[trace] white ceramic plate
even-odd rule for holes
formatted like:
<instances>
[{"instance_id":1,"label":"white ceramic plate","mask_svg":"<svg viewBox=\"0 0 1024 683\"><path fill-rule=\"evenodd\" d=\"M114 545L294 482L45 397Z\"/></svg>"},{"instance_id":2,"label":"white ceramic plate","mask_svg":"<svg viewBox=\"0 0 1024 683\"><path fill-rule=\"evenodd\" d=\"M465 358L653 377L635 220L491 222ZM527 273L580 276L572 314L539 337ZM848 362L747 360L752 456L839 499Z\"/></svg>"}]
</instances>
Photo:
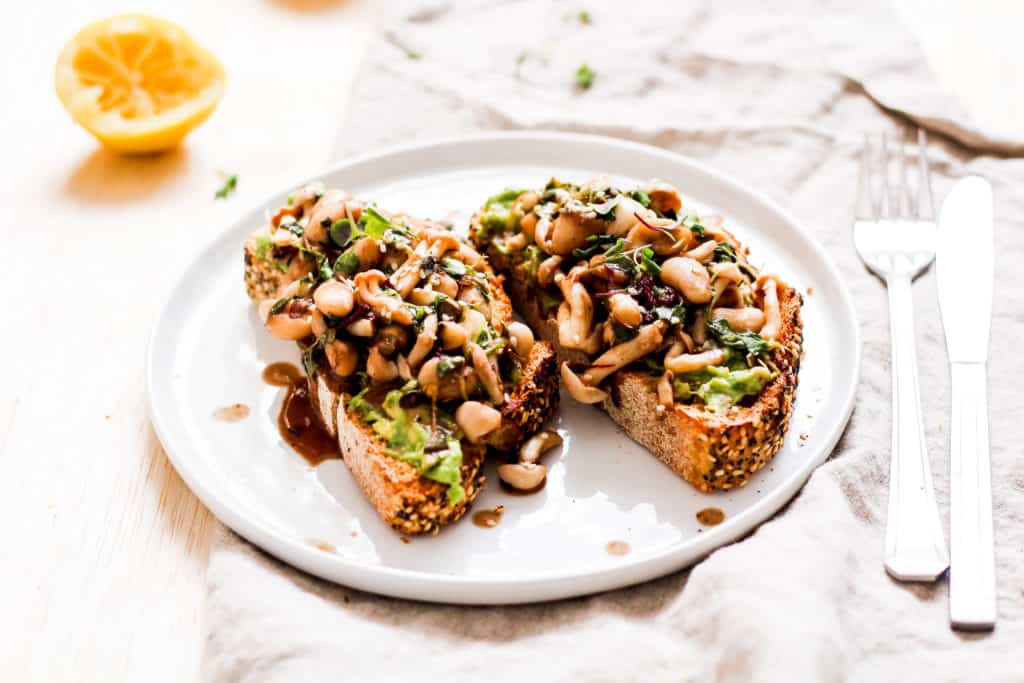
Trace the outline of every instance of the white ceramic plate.
<instances>
[{"instance_id":1,"label":"white ceramic plate","mask_svg":"<svg viewBox=\"0 0 1024 683\"><path fill-rule=\"evenodd\" d=\"M835 446L852 408L859 364L859 335L850 297L829 257L791 217L755 192L683 157L646 146L581 135L524 133L488 135L399 148L347 162L285 188L242 216L198 255L174 289L155 326L147 361L147 382L152 420L168 455L187 484L218 518L245 538L284 561L325 579L381 594L430 601L476 604L516 603L570 597L645 581L687 566L754 528L788 501ZM263 384L260 371L272 361L299 359L293 344L274 340L262 328L242 285L242 242L295 187L315 178L388 208L431 217L468 216L486 197L508 186L540 186L551 176L580 181L601 171L629 185L656 176L679 186L689 204L725 215L726 225L751 247L754 260L805 291L805 348L796 407L784 449L743 489L711 495L699 493L618 430L602 413L564 398L556 426L565 439L564 448L544 457L550 472L546 489L529 497L512 496L490 485L475 502L475 510L505 505L505 516L495 529L478 528L467 518L435 537L403 539L380 521L340 460L312 468L281 441L274 421L284 390ZM250 406L251 416L234 424L214 419L214 410L237 402ZM714 528L699 525L695 513L708 506L723 509L726 520ZM629 545L625 555L610 554L608 544L619 540ZM497 481L491 464L487 480Z\"/></svg>"}]
</instances>

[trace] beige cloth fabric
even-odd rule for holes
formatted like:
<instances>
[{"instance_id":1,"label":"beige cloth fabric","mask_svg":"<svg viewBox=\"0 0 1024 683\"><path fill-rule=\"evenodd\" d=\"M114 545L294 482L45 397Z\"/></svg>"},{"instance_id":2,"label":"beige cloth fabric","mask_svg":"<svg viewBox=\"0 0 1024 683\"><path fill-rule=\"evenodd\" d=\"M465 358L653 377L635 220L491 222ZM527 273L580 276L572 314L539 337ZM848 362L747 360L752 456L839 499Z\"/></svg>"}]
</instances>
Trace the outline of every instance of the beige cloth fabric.
<instances>
[{"instance_id":1,"label":"beige cloth fabric","mask_svg":"<svg viewBox=\"0 0 1024 683\"><path fill-rule=\"evenodd\" d=\"M590 25L578 21L581 5L525 0L502 2L419 2L402 4L384 39L376 41L360 76L338 144L339 156L389 143L489 129L562 129L607 134L668 148L704 161L768 193L802 220L835 258L856 299L864 337L863 375L855 414L835 453L784 511L743 541L719 550L696 567L638 587L550 604L500 608L434 606L378 597L322 583L282 565L222 530L210 564L206 669L212 680L255 681L333 680L642 681L1022 681L1019 657L1024 636L1024 463L1017 453L1024 431L1017 416L1021 393L1016 384L1024 369L1015 346L1024 335L1019 265L1024 254L1024 162L990 155L1022 151L1021 140L1000 140L977 127L936 87L916 45L883 2L713 0L693 3L589 0ZM849 238L859 148L864 130L903 133L910 118L951 137L933 137L936 196L943 197L956 176L978 172L993 181L997 199L997 295L994 308L990 393L995 525L1000 623L993 635L959 635L947 628L947 585L899 585L881 569L890 429L889 351L885 291L860 265ZM939 504L948 523L948 375L932 273L915 286L924 414ZM575 89L573 73L585 61L597 75L587 92ZM408 59L405 50L421 52L422 59Z\"/></svg>"}]
</instances>

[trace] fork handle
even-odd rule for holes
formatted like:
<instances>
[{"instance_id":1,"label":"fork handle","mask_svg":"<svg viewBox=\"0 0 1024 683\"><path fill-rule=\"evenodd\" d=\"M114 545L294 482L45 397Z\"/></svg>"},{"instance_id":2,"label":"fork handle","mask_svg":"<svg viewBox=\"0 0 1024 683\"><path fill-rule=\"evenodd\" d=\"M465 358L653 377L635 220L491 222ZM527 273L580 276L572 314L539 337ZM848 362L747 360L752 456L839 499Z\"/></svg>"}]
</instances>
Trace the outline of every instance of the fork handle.
<instances>
[{"instance_id":1,"label":"fork handle","mask_svg":"<svg viewBox=\"0 0 1024 683\"><path fill-rule=\"evenodd\" d=\"M892 371L893 417L889 501L885 543L885 568L893 578L903 581L932 581L938 578L950 564L934 495L921 415L919 392L911 279L907 273L897 273L887 279L892 347Z\"/></svg>"},{"instance_id":2,"label":"fork handle","mask_svg":"<svg viewBox=\"0 0 1024 683\"><path fill-rule=\"evenodd\" d=\"M950 542L953 560L950 570L950 621L954 628L966 630L989 630L995 626L996 608L987 399L987 373L985 364L952 362L951 368L952 420L951 425L951 535Z\"/></svg>"}]
</instances>

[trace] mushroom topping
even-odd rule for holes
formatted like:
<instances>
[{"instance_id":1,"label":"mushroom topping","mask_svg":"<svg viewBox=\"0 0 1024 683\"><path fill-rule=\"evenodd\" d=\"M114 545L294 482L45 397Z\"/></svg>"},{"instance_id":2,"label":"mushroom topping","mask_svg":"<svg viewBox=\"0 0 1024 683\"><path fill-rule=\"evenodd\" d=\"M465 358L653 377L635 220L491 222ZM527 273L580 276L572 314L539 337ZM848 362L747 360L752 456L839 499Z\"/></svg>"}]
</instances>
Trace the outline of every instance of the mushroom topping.
<instances>
[{"instance_id":1,"label":"mushroom topping","mask_svg":"<svg viewBox=\"0 0 1024 683\"><path fill-rule=\"evenodd\" d=\"M607 301L612 316L620 323L630 328L635 328L641 324L643 316L643 310L640 306L630 295L623 293L618 293L611 296Z\"/></svg>"},{"instance_id":2,"label":"mushroom topping","mask_svg":"<svg viewBox=\"0 0 1024 683\"><path fill-rule=\"evenodd\" d=\"M780 305L778 298L776 281L773 276L763 275L758 279L756 288L762 292L765 320L759 334L766 339L773 340L777 338L781 330L782 321Z\"/></svg>"},{"instance_id":3,"label":"mushroom topping","mask_svg":"<svg viewBox=\"0 0 1024 683\"><path fill-rule=\"evenodd\" d=\"M500 379L496 370L481 347L474 342L469 342L468 350L472 364L480 381L494 404L501 406L504 402L504 392L502 388Z\"/></svg>"},{"instance_id":4,"label":"mushroom topping","mask_svg":"<svg viewBox=\"0 0 1024 683\"><path fill-rule=\"evenodd\" d=\"M422 328L413 347L408 356L408 362L411 368L416 368L422 363L433 348L437 340L438 321L437 315L432 313L425 318L423 322Z\"/></svg>"},{"instance_id":5,"label":"mushroom topping","mask_svg":"<svg viewBox=\"0 0 1024 683\"><path fill-rule=\"evenodd\" d=\"M329 229L336 222L344 218L350 218L347 203L352 198L348 193L340 190L332 189L324 193L318 201L314 204L304 231L305 238L312 243L325 244L329 241Z\"/></svg>"},{"instance_id":6,"label":"mushroom topping","mask_svg":"<svg viewBox=\"0 0 1024 683\"><path fill-rule=\"evenodd\" d=\"M577 210L573 208L565 207L559 214L552 224L549 253L563 255L571 254L573 250L585 246L587 237L597 232L600 228L602 222L592 210Z\"/></svg>"},{"instance_id":7,"label":"mushroom topping","mask_svg":"<svg viewBox=\"0 0 1024 683\"><path fill-rule=\"evenodd\" d=\"M376 346L382 355L389 358L394 356L405 348L409 341L409 334L406 327L394 324L390 324L385 326L377 333Z\"/></svg>"},{"instance_id":8,"label":"mushroom topping","mask_svg":"<svg viewBox=\"0 0 1024 683\"><path fill-rule=\"evenodd\" d=\"M351 312L354 304L354 292L351 284L347 281L332 279L324 282L317 287L313 294L313 300L318 310L335 317L345 317Z\"/></svg>"},{"instance_id":9,"label":"mushroom topping","mask_svg":"<svg viewBox=\"0 0 1024 683\"><path fill-rule=\"evenodd\" d=\"M642 358L660 347L667 324L663 321L659 320L644 326L639 329L637 336L610 349L597 358L584 374L582 380L592 386L597 385L608 376L626 365Z\"/></svg>"},{"instance_id":10,"label":"mushroom topping","mask_svg":"<svg viewBox=\"0 0 1024 683\"><path fill-rule=\"evenodd\" d=\"M676 355L667 355L664 361L664 367L673 373L678 374L697 371L709 366L721 364L725 359L725 352L721 349L712 349L701 353L691 354L683 353Z\"/></svg>"},{"instance_id":11,"label":"mushroom topping","mask_svg":"<svg viewBox=\"0 0 1024 683\"><path fill-rule=\"evenodd\" d=\"M407 360L404 355L399 354L396 358L395 362L398 370L399 375L403 381L407 381L412 380L414 376Z\"/></svg>"},{"instance_id":12,"label":"mushroom topping","mask_svg":"<svg viewBox=\"0 0 1024 683\"><path fill-rule=\"evenodd\" d=\"M546 287L554 283L555 277L560 271L560 266L563 260L563 256L555 255L549 257L539 264L537 275L537 280L539 285Z\"/></svg>"},{"instance_id":13,"label":"mushroom topping","mask_svg":"<svg viewBox=\"0 0 1024 683\"><path fill-rule=\"evenodd\" d=\"M633 227L640 221L638 217L648 221L658 219L655 214L635 200L625 195L621 195L618 203L614 209L614 219L606 226L606 233L616 237L622 237L628 234Z\"/></svg>"},{"instance_id":14,"label":"mushroom topping","mask_svg":"<svg viewBox=\"0 0 1024 683\"><path fill-rule=\"evenodd\" d=\"M694 303L706 303L711 299L712 294L708 272L702 264L695 260L687 257L673 257L666 260L661 266L660 276L662 281L677 290L688 301Z\"/></svg>"},{"instance_id":15,"label":"mushroom topping","mask_svg":"<svg viewBox=\"0 0 1024 683\"><path fill-rule=\"evenodd\" d=\"M660 213L678 212L682 207L682 201L677 189L665 182L654 178L648 185L645 190L651 201L652 207Z\"/></svg>"},{"instance_id":16,"label":"mushroom topping","mask_svg":"<svg viewBox=\"0 0 1024 683\"><path fill-rule=\"evenodd\" d=\"M377 315L403 325L410 325L413 321L409 310L403 306L403 302L398 296L385 294L381 289L381 285L388 279L383 273L377 270L368 270L357 274L354 279L359 298L364 303Z\"/></svg>"},{"instance_id":17,"label":"mushroom topping","mask_svg":"<svg viewBox=\"0 0 1024 683\"><path fill-rule=\"evenodd\" d=\"M714 255L717 246L717 242L713 240L707 240L684 254L684 256L704 264L710 262Z\"/></svg>"},{"instance_id":18,"label":"mushroom topping","mask_svg":"<svg viewBox=\"0 0 1024 683\"><path fill-rule=\"evenodd\" d=\"M374 332L373 322L367 318L361 318L352 322L345 328L347 333L357 337L371 337Z\"/></svg>"},{"instance_id":19,"label":"mushroom topping","mask_svg":"<svg viewBox=\"0 0 1024 683\"><path fill-rule=\"evenodd\" d=\"M558 433L551 430L542 430L535 434L522 445L519 452L518 459L519 463L536 463L542 454L563 443L563 439Z\"/></svg>"},{"instance_id":20,"label":"mushroom topping","mask_svg":"<svg viewBox=\"0 0 1024 683\"><path fill-rule=\"evenodd\" d=\"M733 262L727 262L725 263L716 263L711 266L712 274L711 279L717 283L738 283L747 280L737 264Z\"/></svg>"},{"instance_id":21,"label":"mushroom topping","mask_svg":"<svg viewBox=\"0 0 1024 683\"><path fill-rule=\"evenodd\" d=\"M466 309L463 314L461 326L468 341L472 341L476 339L482 331L486 330L488 325L487 320L481 312L473 309Z\"/></svg>"},{"instance_id":22,"label":"mushroom topping","mask_svg":"<svg viewBox=\"0 0 1024 683\"><path fill-rule=\"evenodd\" d=\"M446 273L442 272L436 272L431 275L429 281L433 290L441 293L449 297L454 298L458 296L459 286L456 280Z\"/></svg>"},{"instance_id":23,"label":"mushroom topping","mask_svg":"<svg viewBox=\"0 0 1024 683\"><path fill-rule=\"evenodd\" d=\"M601 402L608 398L607 392L592 386L587 385L574 373L566 362L561 363L560 373L563 385L569 393L576 401L587 404L593 404Z\"/></svg>"},{"instance_id":24,"label":"mushroom topping","mask_svg":"<svg viewBox=\"0 0 1024 683\"><path fill-rule=\"evenodd\" d=\"M286 304L282 310L268 315L266 326L269 332L274 336L280 339L294 341L302 339L312 334L312 309L303 300L292 300Z\"/></svg>"},{"instance_id":25,"label":"mushroom topping","mask_svg":"<svg viewBox=\"0 0 1024 683\"><path fill-rule=\"evenodd\" d=\"M467 340L467 335L462 326L457 323L447 321L440 324L439 329L439 337L443 350L451 350L461 348L464 346Z\"/></svg>"},{"instance_id":26,"label":"mushroom topping","mask_svg":"<svg viewBox=\"0 0 1024 683\"><path fill-rule=\"evenodd\" d=\"M359 360L358 348L350 341L336 339L325 346L324 351L329 365L334 373L341 377L348 377L355 371Z\"/></svg>"},{"instance_id":27,"label":"mushroom topping","mask_svg":"<svg viewBox=\"0 0 1024 683\"><path fill-rule=\"evenodd\" d=\"M535 342L535 338L531 329L523 323L517 321L513 321L507 325L508 333L515 353L522 358L527 358Z\"/></svg>"},{"instance_id":28,"label":"mushroom topping","mask_svg":"<svg viewBox=\"0 0 1024 683\"><path fill-rule=\"evenodd\" d=\"M395 380L398 376L398 371L397 366L394 361L389 360L379 351L378 346L373 346L370 350L367 360L366 371L371 380L380 383L385 383Z\"/></svg>"},{"instance_id":29,"label":"mushroom topping","mask_svg":"<svg viewBox=\"0 0 1024 683\"><path fill-rule=\"evenodd\" d=\"M559 283L565 296L565 300L559 310L559 327L560 343L565 347L571 349L579 349L583 347L592 330L594 311L592 301L583 284L566 277L561 279ZM562 306L566 306L567 310L563 312Z\"/></svg>"},{"instance_id":30,"label":"mushroom topping","mask_svg":"<svg viewBox=\"0 0 1024 683\"><path fill-rule=\"evenodd\" d=\"M382 246L372 237L367 236L359 239L349 249L359 258L360 270L366 270L374 267L380 262L382 254Z\"/></svg>"},{"instance_id":31,"label":"mushroom topping","mask_svg":"<svg viewBox=\"0 0 1024 683\"><path fill-rule=\"evenodd\" d=\"M497 471L499 478L514 489L524 491L529 491L537 488L544 482L548 469L543 465L528 463L499 464Z\"/></svg>"},{"instance_id":32,"label":"mushroom topping","mask_svg":"<svg viewBox=\"0 0 1024 683\"><path fill-rule=\"evenodd\" d=\"M458 426L471 442L477 443L485 436L499 427L501 423L501 412L486 404L476 401L466 401L455 410L455 419Z\"/></svg>"},{"instance_id":33,"label":"mushroom topping","mask_svg":"<svg viewBox=\"0 0 1024 683\"><path fill-rule=\"evenodd\" d=\"M764 312L757 308L751 307L745 307L743 308L716 308L712 309L711 314L712 319L723 319L727 321L732 329L738 332L747 331L757 332L761 330L765 323L766 317Z\"/></svg>"},{"instance_id":34,"label":"mushroom topping","mask_svg":"<svg viewBox=\"0 0 1024 683\"><path fill-rule=\"evenodd\" d=\"M673 374L671 371L666 371L661 376L657 384L657 395L659 408L666 408L671 407L674 403L674 393L672 384Z\"/></svg>"},{"instance_id":35,"label":"mushroom topping","mask_svg":"<svg viewBox=\"0 0 1024 683\"><path fill-rule=\"evenodd\" d=\"M316 189L312 186L306 186L293 194L290 199L289 203L279 208L274 214L271 219L271 225L277 227L286 216L294 219L299 217L316 199Z\"/></svg>"}]
</instances>

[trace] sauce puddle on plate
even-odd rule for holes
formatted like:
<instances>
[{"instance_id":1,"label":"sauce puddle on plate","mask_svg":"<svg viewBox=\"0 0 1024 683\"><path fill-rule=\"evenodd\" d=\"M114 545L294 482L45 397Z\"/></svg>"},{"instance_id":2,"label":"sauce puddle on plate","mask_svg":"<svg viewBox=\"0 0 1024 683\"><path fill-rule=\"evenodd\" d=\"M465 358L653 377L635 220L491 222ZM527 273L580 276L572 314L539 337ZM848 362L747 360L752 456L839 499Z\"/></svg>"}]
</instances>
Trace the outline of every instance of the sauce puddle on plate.
<instances>
[{"instance_id":1,"label":"sauce puddle on plate","mask_svg":"<svg viewBox=\"0 0 1024 683\"><path fill-rule=\"evenodd\" d=\"M308 381L299 368L290 363L276 362L267 366L262 373L263 380L268 384L287 388L277 421L279 431L284 441L298 453L311 465L315 466L326 460L342 458L336 439L329 434L321 422L320 415L313 409Z\"/></svg>"},{"instance_id":2,"label":"sauce puddle on plate","mask_svg":"<svg viewBox=\"0 0 1024 683\"><path fill-rule=\"evenodd\" d=\"M701 510L696 513L696 517L699 523L705 526L713 526L721 523L725 518L725 513L720 508L710 507Z\"/></svg>"},{"instance_id":3,"label":"sauce puddle on plate","mask_svg":"<svg viewBox=\"0 0 1024 683\"><path fill-rule=\"evenodd\" d=\"M477 511L472 516L472 521L475 526L483 528L493 528L499 525L505 510L504 506L497 506L496 508Z\"/></svg>"},{"instance_id":4,"label":"sauce puddle on plate","mask_svg":"<svg viewBox=\"0 0 1024 683\"><path fill-rule=\"evenodd\" d=\"M336 546L328 542L311 538L304 541L309 545L314 547L322 551L330 553L335 553L337 550Z\"/></svg>"},{"instance_id":5,"label":"sauce puddle on plate","mask_svg":"<svg viewBox=\"0 0 1024 683\"><path fill-rule=\"evenodd\" d=\"M213 412L213 417L218 420L225 422L232 423L240 421L248 417L250 413L250 409L247 405L240 403L230 405L219 408Z\"/></svg>"},{"instance_id":6,"label":"sauce puddle on plate","mask_svg":"<svg viewBox=\"0 0 1024 683\"><path fill-rule=\"evenodd\" d=\"M606 545L606 551L613 556L625 556L631 551L631 547L628 542L615 540L610 542Z\"/></svg>"},{"instance_id":7,"label":"sauce puddle on plate","mask_svg":"<svg viewBox=\"0 0 1024 683\"><path fill-rule=\"evenodd\" d=\"M505 493L511 495L520 496L531 495L541 491L546 487L547 477L537 486L528 490L520 490L513 487L503 481L499 480L501 490Z\"/></svg>"}]
</instances>

